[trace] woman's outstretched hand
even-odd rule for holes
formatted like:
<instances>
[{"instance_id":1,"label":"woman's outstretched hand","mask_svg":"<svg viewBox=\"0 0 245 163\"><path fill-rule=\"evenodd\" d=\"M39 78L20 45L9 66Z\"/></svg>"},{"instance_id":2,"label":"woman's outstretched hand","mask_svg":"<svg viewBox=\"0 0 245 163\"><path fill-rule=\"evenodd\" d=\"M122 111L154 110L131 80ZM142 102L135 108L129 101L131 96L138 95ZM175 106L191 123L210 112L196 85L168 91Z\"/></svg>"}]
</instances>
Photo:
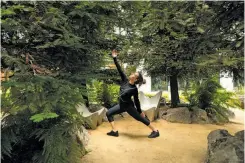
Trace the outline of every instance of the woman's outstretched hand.
<instances>
[{"instance_id":1,"label":"woman's outstretched hand","mask_svg":"<svg viewBox=\"0 0 245 163\"><path fill-rule=\"evenodd\" d=\"M118 56L118 52L114 49L112 52L112 57L114 58Z\"/></svg>"}]
</instances>

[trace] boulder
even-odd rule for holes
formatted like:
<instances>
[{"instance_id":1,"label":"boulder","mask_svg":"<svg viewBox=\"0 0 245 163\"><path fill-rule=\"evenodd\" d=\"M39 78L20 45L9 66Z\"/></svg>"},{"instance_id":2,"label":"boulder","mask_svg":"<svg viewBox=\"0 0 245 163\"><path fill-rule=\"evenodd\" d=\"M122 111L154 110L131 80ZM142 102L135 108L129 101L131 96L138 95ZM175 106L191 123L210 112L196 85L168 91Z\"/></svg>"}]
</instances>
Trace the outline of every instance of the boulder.
<instances>
[{"instance_id":1,"label":"boulder","mask_svg":"<svg viewBox=\"0 0 245 163\"><path fill-rule=\"evenodd\" d=\"M161 117L167 114L167 110L171 108L170 107L166 105L159 108L159 117Z\"/></svg>"},{"instance_id":2,"label":"boulder","mask_svg":"<svg viewBox=\"0 0 245 163\"><path fill-rule=\"evenodd\" d=\"M104 122L108 122L108 120L106 114L105 115L102 120ZM107 107L106 109L105 107L106 113L108 111Z\"/></svg>"},{"instance_id":3,"label":"boulder","mask_svg":"<svg viewBox=\"0 0 245 163\"><path fill-rule=\"evenodd\" d=\"M189 123L187 124L191 123L191 113L188 108L184 107L182 107L178 108L168 109L167 112L164 112L162 113L167 115L163 115L162 118L170 122L185 123Z\"/></svg>"},{"instance_id":4,"label":"boulder","mask_svg":"<svg viewBox=\"0 0 245 163\"><path fill-rule=\"evenodd\" d=\"M78 141L84 145L85 146L87 146L89 141L89 133L83 125L80 130L79 132L78 130L76 135L78 140Z\"/></svg>"},{"instance_id":5,"label":"boulder","mask_svg":"<svg viewBox=\"0 0 245 163\"><path fill-rule=\"evenodd\" d=\"M223 130L219 129L220 130L215 130L211 132L208 136L208 150L207 154L206 163L243 163L244 161L244 131L240 131L235 134L235 136L230 135L227 130Z\"/></svg>"},{"instance_id":6,"label":"boulder","mask_svg":"<svg viewBox=\"0 0 245 163\"><path fill-rule=\"evenodd\" d=\"M240 131L236 133L235 132L235 136L236 138L241 140L244 141L244 130L243 130L241 131Z\"/></svg>"},{"instance_id":7,"label":"boulder","mask_svg":"<svg viewBox=\"0 0 245 163\"><path fill-rule=\"evenodd\" d=\"M164 106L168 106L166 104L166 99L162 97L160 99L160 107Z\"/></svg>"},{"instance_id":8,"label":"boulder","mask_svg":"<svg viewBox=\"0 0 245 163\"><path fill-rule=\"evenodd\" d=\"M204 124L209 123L210 123L209 119L207 115L207 112L204 110L196 107L194 108L193 109L191 119L192 123Z\"/></svg>"},{"instance_id":9,"label":"boulder","mask_svg":"<svg viewBox=\"0 0 245 163\"><path fill-rule=\"evenodd\" d=\"M227 116L230 118L235 118L235 113L231 110L227 110Z\"/></svg>"}]
</instances>

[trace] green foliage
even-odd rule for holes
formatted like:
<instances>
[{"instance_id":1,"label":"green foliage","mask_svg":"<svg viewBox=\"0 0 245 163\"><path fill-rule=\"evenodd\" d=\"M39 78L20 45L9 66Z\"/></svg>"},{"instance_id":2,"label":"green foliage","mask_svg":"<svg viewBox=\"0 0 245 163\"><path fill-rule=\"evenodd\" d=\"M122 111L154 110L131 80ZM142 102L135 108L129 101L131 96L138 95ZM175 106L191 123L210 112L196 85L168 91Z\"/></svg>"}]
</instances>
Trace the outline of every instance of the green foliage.
<instances>
[{"instance_id":1,"label":"green foliage","mask_svg":"<svg viewBox=\"0 0 245 163\"><path fill-rule=\"evenodd\" d=\"M48 129L37 129L31 134L37 139L44 142L42 154L40 153L36 153L33 158L34 163L35 162L46 162L50 163L69 162L80 162L80 157L85 154L83 145L77 143L76 137L73 135L77 134L74 132L77 131L79 126L69 123L63 123L61 122L52 127ZM41 156L43 155L44 157Z\"/></svg>"},{"instance_id":2,"label":"green foliage","mask_svg":"<svg viewBox=\"0 0 245 163\"><path fill-rule=\"evenodd\" d=\"M113 36L115 21L117 21L117 2L108 3L102 2L15 2L6 1L1 3L1 35L2 43L1 50L2 54L1 63L1 68L11 69L15 72L11 80L2 84L2 112L9 115L2 120L2 140L2 159L7 162L73 162L78 162L84 151L82 144L78 144L75 137L75 132L79 130L84 123L81 115L76 112L75 105L83 101L82 95L86 95L86 90L80 86L83 80L86 86L86 77L94 77L92 73L103 65L102 59L107 55L111 48L115 45L110 36ZM46 76L53 76L54 78Z\"/></svg>"},{"instance_id":3,"label":"green foliage","mask_svg":"<svg viewBox=\"0 0 245 163\"><path fill-rule=\"evenodd\" d=\"M152 76L165 76L169 77L177 75L178 79L190 80L189 77L196 79L211 76L209 75L218 73L222 70L228 70L234 74L234 79L243 79L244 65L243 66L244 18L244 2L205 2L197 1L193 2L187 1L166 2L152 1L149 2L128 4L128 12L135 16L133 19L129 19L134 34L133 37L135 41L133 41L127 45L127 51L131 55L125 54L127 62L137 65L144 57L144 69ZM170 94L177 95L178 88L175 88ZM170 87L176 87L176 84L170 83Z\"/></svg>"},{"instance_id":4,"label":"green foliage","mask_svg":"<svg viewBox=\"0 0 245 163\"><path fill-rule=\"evenodd\" d=\"M163 74L170 75L177 72L186 73L193 67L192 60L197 56L213 50L213 48L208 49L206 34L205 32L211 23L211 19L215 14L208 8L207 8L205 3L199 2L150 2L147 8L141 10L146 13L144 17L139 19L138 25L141 30L141 42L135 45L141 47L140 49L132 48L133 51L137 52L139 56L138 58L145 58L145 68L150 74L161 75ZM212 37L208 37L210 42Z\"/></svg>"},{"instance_id":5,"label":"green foliage","mask_svg":"<svg viewBox=\"0 0 245 163\"><path fill-rule=\"evenodd\" d=\"M28 53L33 57L33 63L44 66L47 68L52 68L57 71L64 73L67 71L76 73L93 69L98 69L101 65L101 61L105 54L106 56L114 43L107 37L104 35L109 35L113 32L113 28L106 29L110 23L110 26L114 24L117 3L110 3L109 6L102 2L91 2L85 6L85 2L17 2L2 2L2 10L6 13L15 12L15 15L4 14L1 18L2 24L1 33L3 46L7 51L8 55L20 58L20 55ZM13 67L20 69L17 64Z\"/></svg>"},{"instance_id":6,"label":"green foliage","mask_svg":"<svg viewBox=\"0 0 245 163\"><path fill-rule=\"evenodd\" d=\"M210 10L204 2L185 2L181 1L175 2L160 2L152 1L145 3L145 8L141 8L140 11L141 15L138 15L136 25L138 35L136 34L137 41L130 47L131 53L136 57L128 59L131 61L137 63L144 58L144 69L152 76L166 76L170 78L171 96L172 101L171 104L174 108L179 101L177 80L180 76L184 76L190 72L196 74L196 65L192 63L196 57L216 50L208 44L214 39L212 35L207 34L211 21L215 14L212 10Z\"/></svg>"},{"instance_id":7,"label":"green foliage","mask_svg":"<svg viewBox=\"0 0 245 163\"><path fill-rule=\"evenodd\" d=\"M96 80L92 80L90 84L89 82L87 85L88 89L88 95L90 103L102 104L102 97L103 89L102 85L103 87L103 82Z\"/></svg>"},{"instance_id":8,"label":"green foliage","mask_svg":"<svg viewBox=\"0 0 245 163\"><path fill-rule=\"evenodd\" d=\"M244 83L244 66L243 62L244 58L244 2L242 1L237 2L227 1L222 2L206 2L209 6L216 14L212 21L211 31L220 38L215 42L213 42L217 50L215 53L211 53L199 59L198 64L201 64L202 72L207 72L207 69L214 69L212 70L218 72L221 70L225 70L233 73L234 81L237 82Z\"/></svg>"},{"instance_id":9,"label":"green foliage","mask_svg":"<svg viewBox=\"0 0 245 163\"><path fill-rule=\"evenodd\" d=\"M238 86L238 87L235 92L236 92L237 95L243 96L245 93L243 84L242 86Z\"/></svg>"},{"instance_id":10,"label":"green foliage","mask_svg":"<svg viewBox=\"0 0 245 163\"><path fill-rule=\"evenodd\" d=\"M128 65L130 66L127 66L126 71L127 72L125 72L128 77L131 73L137 72L136 71L136 66L132 65Z\"/></svg>"},{"instance_id":11,"label":"green foliage","mask_svg":"<svg viewBox=\"0 0 245 163\"><path fill-rule=\"evenodd\" d=\"M77 111L75 107L79 102L83 102L82 95L84 90L76 85L65 81L55 79L50 77L38 76L26 76L26 78L14 80L14 78L10 81L2 83L2 112L8 114L2 121L2 159L7 160L25 160L25 162L31 162L31 158L36 162L79 162L79 158L85 153L84 148L81 144L77 142L75 137L76 133L84 123L83 118ZM25 147L25 155L21 154ZM29 143L33 144L28 147ZM14 153L15 157L11 157ZM73 158L69 156L73 154Z\"/></svg>"},{"instance_id":12,"label":"green foliage","mask_svg":"<svg viewBox=\"0 0 245 163\"><path fill-rule=\"evenodd\" d=\"M163 93L162 91L162 98L164 98L166 102L170 102L170 100L169 93L164 91ZM156 94L147 93L144 94L149 97L152 97Z\"/></svg>"},{"instance_id":13,"label":"green foliage","mask_svg":"<svg viewBox=\"0 0 245 163\"><path fill-rule=\"evenodd\" d=\"M11 157L12 145L13 144L17 143L18 142L18 138L17 137L12 129L8 130L2 130L1 133L1 142L2 142L1 146L2 156L1 154L1 158L2 160L4 155L10 157ZM4 125L3 123L2 125Z\"/></svg>"},{"instance_id":14,"label":"green foliage","mask_svg":"<svg viewBox=\"0 0 245 163\"><path fill-rule=\"evenodd\" d=\"M108 85L104 83L103 84L102 90L103 89L102 93L102 97L101 97L103 102L103 106L107 108L110 108L112 103L112 97L114 96L111 96L109 90L108 89Z\"/></svg>"},{"instance_id":15,"label":"green foliage","mask_svg":"<svg viewBox=\"0 0 245 163\"><path fill-rule=\"evenodd\" d=\"M44 120L44 119L55 118L59 116L55 113L42 113L40 114L36 114L32 116L31 116L30 120L32 120L34 122L40 122Z\"/></svg>"},{"instance_id":16,"label":"green foliage","mask_svg":"<svg viewBox=\"0 0 245 163\"><path fill-rule=\"evenodd\" d=\"M221 89L221 86L216 81L212 80L208 79L210 80L208 80L204 82L199 86L195 89L195 93L191 94L189 98L190 103L193 104L197 105L202 109L206 109L207 107L211 107L212 103L214 99L214 96L218 89Z\"/></svg>"},{"instance_id":17,"label":"green foliage","mask_svg":"<svg viewBox=\"0 0 245 163\"><path fill-rule=\"evenodd\" d=\"M65 108L69 109L75 105L67 101L77 101L77 102L82 100L82 96L81 87L80 89L74 85L65 81L57 80L53 78L49 77L39 76L28 76L28 80L22 79L22 81L11 81L3 83L3 91L2 98L4 106L2 110L4 112L13 114L17 114L18 112L27 110L31 113L42 113L43 111L47 111L54 112L60 110L59 108ZM69 114L63 110L60 114ZM11 93L6 92L10 88ZM69 93L69 97L67 92L73 92ZM35 96L32 95L35 94Z\"/></svg>"},{"instance_id":18,"label":"green foliage","mask_svg":"<svg viewBox=\"0 0 245 163\"><path fill-rule=\"evenodd\" d=\"M168 90L168 83L169 81L165 78L167 77L159 76L151 76L152 89L153 91L162 90Z\"/></svg>"},{"instance_id":19,"label":"green foliage","mask_svg":"<svg viewBox=\"0 0 245 163\"><path fill-rule=\"evenodd\" d=\"M228 120L229 108L240 108L241 110L241 105L238 98L236 97L235 93L226 91L225 89L220 86L216 79L212 78L204 81L199 85L195 85L193 90L190 90L183 93L187 98L190 102L190 106L197 106L202 109L206 110L209 116L213 117L215 116L216 117L218 122L227 122Z\"/></svg>"},{"instance_id":20,"label":"green foliage","mask_svg":"<svg viewBox=\"0 0 245 163\"><path fill-rule=\"evenodd\" d=\"M90 104L91 103L93 103L101 105L107 108L109 108L117 103L118 103L119 86L114 84L106 84L105 82L97 80L94 80L90 83L92 84L88 84L88 88L89 92L88 91L89 97Z\"/></svg>"},{"instance_id":21,"label":"green foliage","mask_svg":"<svg viewBox=\"0 0 245 163\"><path fill-rule=\"evenodd\" d=\"M119 89L119 85L113 84L109 84L108 87L108 91L110 94L112 100L111 101L111 106L112 106L118 103Z\"/></svg>"}]
</instances>

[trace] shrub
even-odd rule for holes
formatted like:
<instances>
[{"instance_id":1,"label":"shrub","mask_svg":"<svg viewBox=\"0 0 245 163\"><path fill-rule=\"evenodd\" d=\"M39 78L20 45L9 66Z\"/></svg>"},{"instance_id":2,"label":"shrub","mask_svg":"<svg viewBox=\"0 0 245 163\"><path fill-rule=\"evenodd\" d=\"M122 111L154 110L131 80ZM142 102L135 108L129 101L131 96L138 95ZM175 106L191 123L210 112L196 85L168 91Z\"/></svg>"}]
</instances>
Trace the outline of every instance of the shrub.
<instances>
[{"instance_id":1,"label":"shrub","mask_svg":"<svg viewBox=\"0 0 245 163\"><path fill-rule=\"evenodd\" d=\"M239 101L235 95L234 93L226 91L215 79L209 79L198 85L194 86L194 89L189 91L188 93L187 90L184 94L190 102L191 107L192 106L197 106L202 109L207 111L208 115L216 119L220 122L226 122L230 119L228 119L229 111L228 112L229 107L235 108L241 108L240 105Z\"/></svg>"},{"instance_id":2,"label":"shrub","mask_svg":"<svg viewBox=\"0 0 245 163\"><path fill-rule=\"evenodd\" d=\"M109 108L118 103L119 87L118 85L114 84L107 84L102 81L94 80L93 80L89 86L88 84L89 94L89 101L91 104L95 104L105 106L103 107Z\"/></svg>"},{"instance_id":3,"label":"shrub","mask_svg":"<svg viewBox=\"0 0 245 163\"><path fill-rule=\"evenodd\" d=\"M8 116L2 117L2 124L1 128L2 132L1 138L2 144L2 159L5 162L40 162L55 163L80 162L80 157L86 153L82 143L77 141L76 134L84 123L83 118L77 111L75 107L77 103L82 101L83 90L77 86L71 83L49 77L35 76L27 78L19 79L15 81L2 82L2 114Z\"/></svg>"}]
</instances>

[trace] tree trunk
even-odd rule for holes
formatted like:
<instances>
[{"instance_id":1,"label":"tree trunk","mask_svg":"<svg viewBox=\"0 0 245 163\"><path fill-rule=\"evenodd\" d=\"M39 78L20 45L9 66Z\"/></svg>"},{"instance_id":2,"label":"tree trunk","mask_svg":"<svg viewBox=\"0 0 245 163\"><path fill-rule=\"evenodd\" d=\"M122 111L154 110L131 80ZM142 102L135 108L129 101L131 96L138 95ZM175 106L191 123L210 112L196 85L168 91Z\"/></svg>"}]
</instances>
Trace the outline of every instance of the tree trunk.
<instances>
[{"instance_id":1,"label":"tree trunk","mask_svg":"<svg viewBox=\"0 0 245 163\"><path fill-rule=\"evenodd\" d=\"M171 98L171 107L177 107L178 103L180 103L178 89L177 73L175 71L170 77L170 82Z\"/></svg>"}]
</instances>

